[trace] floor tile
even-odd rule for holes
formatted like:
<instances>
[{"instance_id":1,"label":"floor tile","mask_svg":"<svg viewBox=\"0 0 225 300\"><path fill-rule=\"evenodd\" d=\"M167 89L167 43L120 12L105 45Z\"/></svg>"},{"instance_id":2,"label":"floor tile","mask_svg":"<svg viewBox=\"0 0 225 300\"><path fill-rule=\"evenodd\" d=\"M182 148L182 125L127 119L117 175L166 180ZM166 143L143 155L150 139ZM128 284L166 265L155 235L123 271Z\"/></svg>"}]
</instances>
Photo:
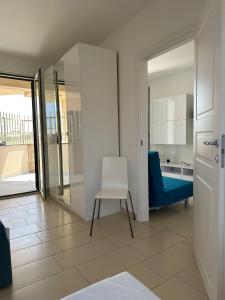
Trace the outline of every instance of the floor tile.
<instances>
[{"instance_id":1,"label":"floor tile","mask_svg":"<svg viewBox=\"0 0 225 300\"><path fill-rule=\"evenodd\" d=\"M57 227L37 233L37 235L40 239L42 242L53 240L58 238L64 236L81 231L87 229L88 227L87 225L83 223L78 221L78 222L73 223Z\"/></svg>"},{"instance_id":2,"label":"floor tile","mask_svg":"<svg viewBox=\"0 0 225 300\"><path fill-rule=\"evenodd\" d=\"M158 231L152 227L150 224L144 224L137 222L133 223L134 238L132 238L130 233L129 230L120 230L120 232L114 233L110 235L109 235L108 239L118 246L120 247L124 247L124 246L133 244L138 241L152 235Z\"/></svg>"},{"instance_id":3,"label":"floor tile","mask_svg":"<svg viewBox=\"0 0 225 300\"><path fill-rule=\"evenodd\" d=\"M72 269L61 273L55 276L50 277L44 280L38 282L27 287L23 288L1 298L1 300L31 300L29 299L36 300L58 300L76 291L86 287L88 285L87 281L83 278L77 270Z\"/></svg>"},{"instance_id":4,"label":"floor tile","mask_svg":"<svg viewBox=\"0 0 225 300\"><path fill-rule=\"evenodd\" d=\"M24 218L13 219L10 221L6 221L2 220L2 217L1 220L5 227L7 227L11 229L13 229L19 227L27 226L27 223Z\"/></svg>"},{"instance_id":5,"label":"floor tile","mask_svg":"<svg viewBox=\"0 0 225 300\"><path fill-rule=\"evenodd\" d=\"M28 216L28 214L24 211L20 211L19 209L19 211L6 215L5 215L0 218L4 221L14 221L18 219L22 219Z\"/></svg>"},{"instance_id":6,"label":"floor tile","mask_svg":"<svg viewBox=\"0 0 225 300\"><path fill-rule=\"evenodd\" d=\"M195 288L204 293L206 293L206 292L203 281L201 277L200 273L196 264L194 264L192 265L180 273L179 272L178 277L184 281L185 281L191 285Z\"/></svg>"},{"instance_id":7,"label":"floor tile","mask_svg":"<svg viewBox=\"0 0 225 300\"><path fill-rule=\"evenodd\" d=\"M44 220L54 219L59 217L59 214L57 213L52 214L51 212L51 214L45 213L47 214L42 214L32 215L34 216L29 215L29 216L23 218L27 221L28 224L36 224L46 221Z\"/></svg>"},{"instance_id":8,"label":"floor tile","mask_svg":"<svg viewBox=\"0 0 225 300\"><path fill-rule=\"evenodd\" d=\"M191 239L187 239L182 242L189 246L192 247L193 247L193 242L192 237Z\"/></svg>"},{"instance_id":9,"label":"floor tile","mask_svg":"<svg viewBox=\"0 0 225 300\"><path fill-rule=\"evenodd\" d=\"M17 228L13 228L10 232L10 239L14 239L17 238L31 234L36 233L41 231L40 227L39 226L35 224L30 224L32 225L28 225L21 227Z\"/></svg>"},{"instance_id":10,"label":"floor tile","mask_svg":"<svg viewBox=\"0 0 225 300\"><path fill-rule=\"evenodd\" d=\"M77 247L56 255L55 258L59 264L63 269L68 269L74 266L85 263L93 259L101 256L109 252L111 252L117 249L113 244L108 241L104 239L100 240L99 240L91 242L82 246Z\"/></svg>"},{"instance_id":11,"label":"floor tile","mask_svg":"<svg viewBox=\"0 0 225 300\"><path fill-rule=\"evenodd\" d=\"M30 235L29 235L22 237L11 240L10 243L11 251L15 251L19 250L36 245L41 243L41 241L37 236L36 234L32 234Z\"/></svg>"},{"instance_id":12,"label":"floor tile","mask_svg":"<svg viewBox=\"0 0 225 300\"><path fill-rule=\"evenodd\" d=\"M150 212L150 223L151 223L153 227L163 230L163 229L167 229L171 227L175 227L183 224L188 222L192 222L193 220L193 207L191 204L189 208L185 209L183 203L178 203L177 205L173 205L168 207L161 208L160 210L155 210Z\"/></svg>"},{"instance_id":13,"label":"floor tile","mask_svg":"<svg viewBox=\"0 0 225 300\"><path fill-rule=\"evenodd\" d=\"M1 200L0 203L0 210L3 209L5 209L13 207L18 207L18 204L14 199L10 200L12 199L9 199L5 200Z\"/></svg>"},{"instance_id":14,"label":"floor tile","mask_svg":"<svg viewBox=\"0 0 225 300\"><path fill-rule=\"evenodd\" d=\"M145 265L143 263L139 263L128 269L126 270L135 277L147 287L151 289L158 285L164 281L164 279L157 274L151 270Z\"/></svg>"},{"instance_id":15,"label":"floor tile","mask_svg":"<svg viewBox=\"0 0 225 300\"><path fill-rule=\"evenodd\" d=\"M176 277L173 277L161 285L160 284L157 288L153 289L153 292L157 295L163 300L192 300L207 300L207 296L195 289L191 286L180 279Z\"/></svg>"},{"instance_id":16,"label":"floor tile","mask_svg":"<svg viewBox=\"0 0 225 300\"><path fill-rule=\"evenodd\" d=\"M184 244L178 244L177 246L170 248L167 250L163 252L158 255L154 256L146 261L145 262L145 263L149 268L157 273L162 277L166 279L173 276L179 272L183 270L189 266L194 263L194 258L192 248Z\"/></svg>"},{"instance_id":17,"label":"floor tile","mask_svg":"<svg viewBox=\"0 0 225 300\"><path fill-rule=\"evenodd\" d=\"M79 221L78 217L69 215L71 216L62 216L55 218L45 220L37 223L42 229L49 229L55 227L64 225L72 223Z\"/></svg>"},{"instance_id":18,"label":"floor tile","mask_svg":"<svg viewBox=\"0 0 225 300\"><path fill-rule=\"evenodd\" d=\"M101 229L100 228L96 228L91 238L89 234L89 229L73 234L68 235L64 237L57 239L54 240L54 242L57 246L59 248L63 251L85 244L94 240L106 237L108 234Z\"/></svg>"},{"instance_id":19,"label":"floor tile","mask_svg":"<svg viewBox=\"0 0 225 300\"><path fill-rule=\"evenodd\" d=\"M178 226L174 226L170 228L169 227L169 231L171 231L184 237L185 238L190 239L193 235L193 227L191 222L187 222L183 224L181 224Z\"/></svg>"},{"instance_id":20,"label":"floor tile","mask_svg":"<svg viewBox=\"0 0 225 300\"><path fill-rule=\"evenodd\" d=\"M175 234L171 233L167 231L163 231L158 233L157 233L132 245L131 247L146 257L150 257L159 253L167 249L168 248L173 246L177 244L182 241L183 241L183 238Z\"/></svg>"},{"instance_id":21,"label":"floor tile","mask_svg":"<svg viewBox=\"0 0 225 300\"><path fill-rule=\"evenodd\" d=\"M31 216L35 217L36 216L47 216L48 218L51 217L58 216L62 214L63 214L64 211L62 207L45 207L47 206L39 208L35 208L28 210L27 211L28 215Z\"/></svg>"},{"instance_id":22,"label":"floor tile","mask_svg":"<svg viewBox=\"0 0 225 300\"><path fill-rule=\"evenodd\" d=\"M90 262L77 266L77 267L81 272L86 279L91 283L96 282L105 278L116 274L125 270L131 266L136 264L145 258L129 247L125 247L105 255L99 258L95 259Z\"/></svg>"},{"instance_id":23,"label":"floor tile","mask_svg":"<svg viewBox=\"0 0 225 300\"><path fill-rule=\"evenodd\" d=\"M53 243L51 242L47 242L35 246L23 249L19 251L13 252L11 256L12 260L12 267L15 268L19 267L37 260L39 260L58 253L60 252L59 248Z\"/></svg>"},{"instance_id":24,"label":"floor tile","mask_svg":"<svg viewBox=\"0 0 225 300\"><path fill-rule=\"evenodd\" d=\"M120 212L122 213L117 213L112 215L101 218L99 220L95 220L94 225L94 229L96 225L97 226L101 227L102 229L111 234L121 232L121 230L127 231L128 234L130 234L130 229L128 219L126 215L127 214ZM136 221L135 223L132 219L132 225L135 226Z\"/></svg>"},{"instance_id":25,"label":"floor tile","mask_svg":"<svg viewBox=\"0 0 225 300\"><path fill-rule=\"evenodd\" d=\"M43 200L41 199L39 194L35 194L33 195L26 196L22 197L19 197L15 199L16 203L22 206L24 205L28 205L34 203L40 204L38 203L40 203L40 199ZM48 201L47 199L46 201Z\"/></svg>"},{"instance_id":26,"label":"floor tile","mask_svg":"<svg viewBox=\"0 0 225 300\"><path fill-rule=\"evenodd\" d=\"M22 288L49 277L59 273L63 271L62 270L61 268L56 262L53 258L45 258L47 259L40 260L23 266L15 269L13 271L13 283L11 287L2 289L0 291L0 296L10 292L13 290L21 289Z\"/></svg>"},{"instance_id":27,"label":"floor tile","mask_svg":"<svg viewBox=\"0 0 225 300\"><path fill-rule=\"evenodd\" d=\"M11 207L3 209L0 209L0 216L3 216L18 212L19 211L24 211L22 207L17 207L17 206L15 207Z\"/></svg>"}]
</instances>

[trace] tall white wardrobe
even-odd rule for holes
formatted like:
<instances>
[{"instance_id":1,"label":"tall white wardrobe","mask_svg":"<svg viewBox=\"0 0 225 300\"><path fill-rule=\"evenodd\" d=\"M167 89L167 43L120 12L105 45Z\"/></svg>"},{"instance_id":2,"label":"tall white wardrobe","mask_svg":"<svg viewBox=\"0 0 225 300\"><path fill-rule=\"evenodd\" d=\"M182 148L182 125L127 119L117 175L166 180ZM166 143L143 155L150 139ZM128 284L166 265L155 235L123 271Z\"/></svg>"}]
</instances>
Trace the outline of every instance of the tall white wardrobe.
<instances>
[{"instance_id":1,"label":"tall white wardrobe","mask_svg":"<svg viewBox=\"0 0 225 300\"><path fill-rule=\"evenodd\" d=\"M46 118L48 149L49 193L53 198L62 201L81 217L88 221L91 217L95 193L101 188L101 165L103 156L119 156L118 125L117 69L116 51L101 48L84 44L78 44L72 48L53 66L44 72L45 94ZM102 215L110 214L118 210L118 204L113 201L104 202L102 209Z\"/></svg>"}]
</instances>

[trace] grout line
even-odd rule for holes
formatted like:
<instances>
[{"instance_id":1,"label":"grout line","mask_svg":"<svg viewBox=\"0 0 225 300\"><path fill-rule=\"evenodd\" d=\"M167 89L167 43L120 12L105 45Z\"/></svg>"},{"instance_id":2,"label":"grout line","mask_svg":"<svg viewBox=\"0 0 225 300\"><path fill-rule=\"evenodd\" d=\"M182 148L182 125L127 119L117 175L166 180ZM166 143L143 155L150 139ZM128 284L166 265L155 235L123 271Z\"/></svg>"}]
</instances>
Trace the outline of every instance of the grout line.
<instances>
[{"instance_id":1,"label":"grout line","mask_svg":"<svg viewBox=\"0 0 225 300\"><path fill-rule=\"evenodd\" d=\"M92 284L82 273L76 266L73 266L73 267L81 276L86 282L87 280L88 285L91 285Z\"/></svg>"},{"instance_id":2,"label":"grout line","mask_svg":"<svg viewBox=\"0 0 225 300\"><path fill-rule=\"evenodd\" d=\"M174 244L170 246L169 247L162 250L161 250L155 254L152 255L147 257L146 255L147 260L148 259L150 259L170 249L184 242L183 241L182 239L181 241L177 242ZM136 251L143 256L144 256L139 249L135 249L134 246L135 245L130 245L131 248ZM140 241L141 243L144 240L148 239L150 237L147 237ZM153 237L153 235L149 236L152 237ZM138 243L139 243L139 241L135 242ZM162 232L168 231L166 230ZM157 232L156 234L158 234Z\"/></svg>"}]
</instances>

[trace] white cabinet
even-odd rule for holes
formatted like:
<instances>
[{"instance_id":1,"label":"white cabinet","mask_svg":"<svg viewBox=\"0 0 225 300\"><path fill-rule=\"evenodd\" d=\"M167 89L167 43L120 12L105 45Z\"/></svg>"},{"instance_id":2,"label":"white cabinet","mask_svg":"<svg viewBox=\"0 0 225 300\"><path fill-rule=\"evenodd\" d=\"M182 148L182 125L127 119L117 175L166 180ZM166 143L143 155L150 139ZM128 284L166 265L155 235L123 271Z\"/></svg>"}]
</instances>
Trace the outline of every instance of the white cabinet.
<instances>
[{"instance_id":1,"label":"white cabinet","mask_svg":"<svg viewBox=\"0 0 225 300\"><path fill-rule=\"evenodd\" d=\"M101 169L103 156L118 156L119 152L118 139L118 113L117 90L117 65L116 52L114 51L84 44L78 44L67 52L62 58L64 65L65 86L68 111L70 116L68 125L70 160L70 169L71 185L70 189L71 195L71 209L86 220L90 219L93 206L94 197L101 185ZM109 201L102 207L101 214L103 215L115 212L118 208L114 201Z\"/></svg>"},{"instance_id":2,"label":"white cabinet","mask_svg":"<svg viewBox=\"0 0 225 300\"><path fill-rule=\"evenodd\" d=\"M165 99L164 104L167 108L167 116L166 120L181 120L192 119L193 117L193 96L187 95L177 95L177 96L166 98Z\"/></svg>"},{"instance_id":3,"label":"white cabinet","mask_svg":"<svg viewBox=\"0 0 225 300\"><path fill-rule=\"evenodd\" d=\"M180 164L176 163L170 163L162 162L160 163L162 174L163 176L181 179L193 181L193 165L189 164L188 165L183 163Z\"/></svg>"},{"instance_id":4,"label":"white cabinet","mask_svg":"<svg viewBox=\"0 0 225 300\"><path fill-rule=\"evenodd\" d=\"M151 100L150 115L150 136L151 144L160 144L183 145L192 143L193 123L192 116L193 118L193 96L189 95L177 95L177 96L155 99Z\"/></svg>"},{"instance_id":5,"label":"white cabinet","mask_svg":"<svg viewBox=\"0 0 225 300\"><path fill-rule=\"evenodd\" d=\"M48 165L50 180L49 192L54 198L59 200L63 197L66 200L69 192L70 200L65 202L73 211L86 220L90 220L93 207L94 197L101 186L101 176L102 158L105 156L119 156L118 125L117 73L117 60L115 51L83 44L78 44L71 49L53 66L45 72L45 95L46 109L48 114L46 122L47 126L49 160ZM101 211L101 215L111 214L119 210L119 204L114 201L106 201L102 207ZM66 165L68 165L65 178L63 170ZM66 152L62 153L65 146Z\"/></svg>"}]
</instances>

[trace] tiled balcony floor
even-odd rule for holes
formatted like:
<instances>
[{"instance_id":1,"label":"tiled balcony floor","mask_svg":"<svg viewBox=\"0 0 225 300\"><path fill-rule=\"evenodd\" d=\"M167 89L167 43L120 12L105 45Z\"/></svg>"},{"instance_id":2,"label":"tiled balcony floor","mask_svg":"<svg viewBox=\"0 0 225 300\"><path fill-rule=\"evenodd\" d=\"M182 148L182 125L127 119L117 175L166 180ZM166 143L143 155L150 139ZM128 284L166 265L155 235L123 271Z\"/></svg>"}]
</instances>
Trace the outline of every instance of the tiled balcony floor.
<instances>
[{"instance_id":1,"label":"tiled balcony floor","mask_svg":"<svg viewBox=\"0 0 225 300\"><path fill-rule=\"evenodd\" d=\"M27 173L29 174L25 174L11 177L4 180L0 180L0 196L4 196L9 195L22 193L27 192L34 191L36 190L35 177L35 173Z\"/></svg>"}]
</instances>

